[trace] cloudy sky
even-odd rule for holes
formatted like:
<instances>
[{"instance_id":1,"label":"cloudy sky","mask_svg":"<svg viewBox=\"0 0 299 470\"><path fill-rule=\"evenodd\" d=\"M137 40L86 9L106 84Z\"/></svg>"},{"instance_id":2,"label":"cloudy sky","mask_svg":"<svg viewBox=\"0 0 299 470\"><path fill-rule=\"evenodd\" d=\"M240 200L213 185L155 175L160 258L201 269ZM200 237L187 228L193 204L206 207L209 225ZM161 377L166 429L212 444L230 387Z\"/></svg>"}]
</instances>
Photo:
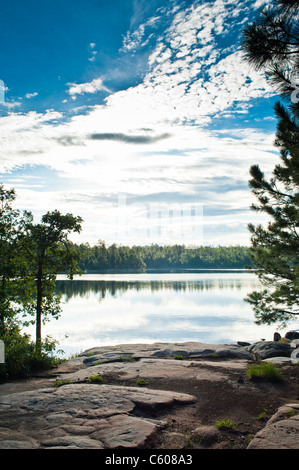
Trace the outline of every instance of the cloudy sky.
<instances>
[{"instance_id":1,"label":"cloudy sky","mask_svg":"<svg viewBox=\"0 0 299 470\"><path fill-rule=\"evenodd\" d=\"M266 1L260 0L114 0L109 2L105 0L12 0L0 4L1 27L0 34L1 53L0 70L0 181L6 188L15 187L17 194L16 207L33 211L36 221L47 211L57 209L63 213L70 212L83 218L83 232L75 241L94 243L100 238L109 243L127 244L174 243L217 245L249 244L248 222L257 223L264 220L248 209L253 200L248 184L250 165L258 163L266 173L271 171L277 159L277 152L273 146L276 125L273 108L276 97L263 75L249 67L240 50L240 38L245 24L252 21Z\"/></svg>"}]
</instances>

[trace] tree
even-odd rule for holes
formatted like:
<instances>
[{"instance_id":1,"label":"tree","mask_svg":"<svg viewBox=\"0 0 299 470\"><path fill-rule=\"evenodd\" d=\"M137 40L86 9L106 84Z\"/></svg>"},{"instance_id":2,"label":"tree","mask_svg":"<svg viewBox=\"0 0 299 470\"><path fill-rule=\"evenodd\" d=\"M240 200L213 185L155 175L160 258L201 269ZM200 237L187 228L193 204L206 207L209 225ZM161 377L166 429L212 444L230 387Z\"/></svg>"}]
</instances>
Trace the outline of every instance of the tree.
<instances>
[{"instance_id":1,"label":"tree","mask_svg":"<svg viewBox=\"0 0 299 470\"><path fill-rule=\"evenodd\" d=\"M28 231L28 236L24 241L23 245L26 250L30 267L26 276L31 279L31 283L33 287L34 299L27 303L26 309L28 313L34 314L36 319L36 349L38 354L41 347L41 323L50 315L57 319L60 313L59 297L55 293L55 280L58 272L62 272L68 269L68 275L71 279L75 273L79 272L78 268L78 264L80 257L79 252L69 240L68 237L71 233L76 232L80 233L82 220L81 217L75 217L71 214L62 215L59 211L55 210L54 212L49 212L42 217L41 223L37 224L30 223L27 227Z\"/></svg>"},{"instance_id":2,"label":"tree","mask_svg":"<svg viewBox=\"0 0 299 470\"><path fill-rule=\"evenodd\" d=\"M26 235L26 227L31 220L31 214L25 211L22 216L19 210L13 209L13 204L15 200L16 196L14 189L6 190L3 185L0 185L0 286L0 336L3 337L8 330L16 324L16 315L21 309L22 302L29 298L30 292L29 287L24 278L24 274L26 270L26 262L21 242Z\"/></svg>"},{"instance_id":3,"label":"tree","mask_svg":"<svg viewBox=\"0 0 299 470\"><path fill-rule=\"evenodd\" d=\"M285 98L289 100L292 95L294 96L295 81L299 78L296 74L298 73L299 65L299 26L298 22L299 0L274 0L271 4L262 10L258 19L244 28L242 46L245 56L250 63L259 70L264 69L270 81L275 87L278 92Z\"/></svg>"},{"instance_id":4,"label":"tree","mask_svg":"<svg viewBox=\"0 0 299 470\"><path fill-rule=\"evenodd\" d=\"M251 205L253 210L267 214L270 220L266 228L249 224L251 234L251 257L258 276L265 288L261 291L255 291L249 294L246 300L253 305L257 324L280 322L284 325L296 315L299 315L298 301L299 297L299 104L293 93L297 91L294 79L299 71L299 0L276 0L273 5L263 10L259 19L254 23L246 27L244 33L243 49L247 58L258 69L264 69L276 89L287 103L287 107L278 102L275 105L275 111L278 121L275 145L280 151L280 163L274 167L273 176L268 180L257 164L250 168L251 179L249 185L260 203Z\"/></svg>"}]
</instances>

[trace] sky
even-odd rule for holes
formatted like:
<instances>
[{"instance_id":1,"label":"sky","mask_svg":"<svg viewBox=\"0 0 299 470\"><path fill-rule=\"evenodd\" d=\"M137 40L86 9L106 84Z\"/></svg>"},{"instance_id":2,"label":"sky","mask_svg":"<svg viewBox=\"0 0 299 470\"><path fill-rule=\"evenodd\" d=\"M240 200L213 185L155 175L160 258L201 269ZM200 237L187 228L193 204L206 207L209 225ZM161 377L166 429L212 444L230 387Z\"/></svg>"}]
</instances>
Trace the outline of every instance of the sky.
<instances>
[{"instance_id":1,"label":"sky","mask_svg":"<svg viewBox=\"0 0 299 470\"><path fill-rule=\"evenodd\" d=\"M258 163L267 176L273 169L279 155L273 144L276 128L273 106L277 99L263 72L256 71L246 61L240 47L243 28L257 16L261 8L268 2L261 0L115 0L108 2L104 0L13 0L0 3L1 28L0 33L0 182L6 188L15 188L17 196L15 206L32 212L37 223L45 212L56 210L83 217L82 233L73 237L74 242L95 244L98 240L125 245L169 244L182 243L188 246L201 245L250 245L249 223L265 223L263 216L250 210L250 205L255 201L248 185L250 166Z\"/></svg>"}]
</instances>

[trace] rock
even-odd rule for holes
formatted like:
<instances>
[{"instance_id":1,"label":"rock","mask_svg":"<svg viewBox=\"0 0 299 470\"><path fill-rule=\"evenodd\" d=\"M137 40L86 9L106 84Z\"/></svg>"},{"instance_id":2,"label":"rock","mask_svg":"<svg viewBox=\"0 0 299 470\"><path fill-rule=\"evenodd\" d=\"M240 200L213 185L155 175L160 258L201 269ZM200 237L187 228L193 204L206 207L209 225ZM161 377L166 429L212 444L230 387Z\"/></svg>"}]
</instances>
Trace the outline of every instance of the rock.
<instances>
[{"instance_id":1,"label":"rock","mask_svg":"<svg viewBox=\"0 0 299 470\"><path fill-rule=\"evenodd\" d=\"M291 359L290 357L286 357L282 356L283 357L273 357L264 359L265 362L270 362L274 364L291 363Z\"/></svg>"},{"instance_id":2,"label":"rock","mask_svg":"<svg viewBox=\"0 0 299 470\"><path fill-rule=\"evenodd\" d=\"M255 357L239 344L208 344L196 342L186 342L184 343L165 343L143 344L127 344L108 347L100 347L87 350L79 355L84 364L88 366L98 362L106 363L119 361L121 357L126 359L138 360L144 358L172 358L178 356L185 358L212 357L220 357L251 360Z\"/></svg>"},{"instance_id":3,"label":"rock","mask_svg":"<svg viewBox=\"0 0 299 470\"><path fill-rule=\"evenodd\" d=\"M299 331L293 330L294 331L290 331L285 334L285 338L292 340L297 339L299 339Z\"/></svg>"},{"instance_id":4,"label":"rock","mask_svg":"<svg viewBox=\"0 0 299 470\"><path fill-rule=\"evenodd\" d=\"M209 357L228 358L252 360L254 356L250 353L243 347L237 344L223 344L207 345L199 343L199 346L194 348L192 352L190 352L189 358Z\"/></svg>"},{"instance_id":5,"label":"rock","mask_svg":"<svg viewBox=\"0 0 299 470\"><path fill-rule=\"evenodd\" d=\"M194 396L173 392L143 389L136 387L127 387L104 385L82 384L72 384L54 388L48 388L0 396L0 449L31 448L97 448L136 448L144 445L148 438L152 436L164 424L160 421L149 419L134 415L135 410L152 409L159 407L170 407L176 404L186 404L195 402Z\"/></svg>"},{"instance_id":6,"label":"rock","mask_svg":"<svg viewBox=\"0 0 299 470\"><path fill-rule=\"evenodd\" d=\"M291 354L291 359L292 363L299 363L299 348L298 348L294 350L293 350Z\"/></svg>"},{"instance_id":7,"label":"rock","mask_svg":"<svg viewBox=\"0 0 299 470\"><path fill-rule=\"evenodd\" d=\"M214 426L202 425L198 427L192 432L197 435L203 445L209 445L217 441L220 433L218 429Z\"/></svg>"},{"instance_id":8,"label":"rock","mask_svg":"<svg viewBox=\"0 0 299 470\"><path fill-rule=\"evenodd\" d=\"M251 343L246 342L242 341L238 341L237 344L243 347L250 346Z\"/></svg>"},{"instance_id":9,"label":"rock","mask_svg":"<svg viewBox=\"0 0 299 470\"><path fill-rule=\"evenodd\" d=\"M256 356L256 358L264 359L281 356L286 357L290 357L291 355L292 349L290 345L285 343L281 343L273 341L259 341L248 347L248 350Z\"/></svg>"},{"instance_id":10,"label":"rock","mask_svg":"<svg viewBox=\"0 0 299 470\"><path fill-rule=\"evenodd\" d=\"M277 342L281 340L281 335L277 332L275 332L274 335L273 339L276 343Z\"/></svg>"},{"instance_id":11,"label":"rock","mask_svg":"<svg viewBox=\"0 0 299 470\"><path fill-rule=\"evenodd\" d=\"M246 449L299 449L299 403L296 404L289 404L280 408L274 416L269 420L264 428L256 434Z\"/></svg>"},{"instance_id":12,"label":"rock","mask_svg":"<svg viewBox=\"0 0 299 470\"><path fill-rule=\"evenodd\" d=\"M178 379L182 381L197 380L208 380L214 382L228 380L228 371L232 369L243 371L247 366L247 361L240 360L222 361L213 362L208 360L198 361L167 359L144 358L139 361L129 362L117 362L102 364L84 369L75 373L64 375L63 378L69 380L73 383L88 381L89 376L100 375L105 381L105 376L109 376L111 373L121 381L128 380L135 380L142 378L150 382L152 380L169 380Z\"/></svg>"},{"instance_id":13,"label":"rock","mask_svg":"<svg viewBox=\"0 0 299 470\"><path fill-rule=\"evenodd\" d=\"M167 448L170 449L181 449L185 447L186 441L185 437L182 433L176 432L172 432L168 434Z\"/></svg>"},{"instance_id":14,"label":"rock","mask_svg":"<svg viewBox=\"0 0 299 470\"><path fill-rule=\"evenodd\" d=\"M62 436L64 437L52 438L41 441L41 445L43 448L58 449L103 449L104 447L103 443L97 441L88 437L76 436L66 436L68 437Z\"/></svg>"}]
</instances>

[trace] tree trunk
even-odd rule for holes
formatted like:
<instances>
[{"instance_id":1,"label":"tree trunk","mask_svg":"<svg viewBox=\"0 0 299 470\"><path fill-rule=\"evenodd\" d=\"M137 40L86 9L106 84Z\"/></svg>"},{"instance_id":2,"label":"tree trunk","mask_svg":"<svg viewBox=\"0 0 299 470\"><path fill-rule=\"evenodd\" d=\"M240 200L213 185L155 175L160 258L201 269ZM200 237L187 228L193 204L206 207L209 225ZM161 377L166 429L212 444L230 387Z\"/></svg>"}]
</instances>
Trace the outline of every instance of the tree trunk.
<instances>
[{"instance_id":1,"label":"tree trunk","mask_svg":"<svg viewBox=\"0 0 299 470\"><path fill-rule=\"evenodd\" d=\"M36 316L36 351L37 355L41 355L41 327L42 305L42 279L43 267L42 263L39 263L38 269L37 282L36 280L37 286L37 295Z\"/></svg>"}]
</instances>

